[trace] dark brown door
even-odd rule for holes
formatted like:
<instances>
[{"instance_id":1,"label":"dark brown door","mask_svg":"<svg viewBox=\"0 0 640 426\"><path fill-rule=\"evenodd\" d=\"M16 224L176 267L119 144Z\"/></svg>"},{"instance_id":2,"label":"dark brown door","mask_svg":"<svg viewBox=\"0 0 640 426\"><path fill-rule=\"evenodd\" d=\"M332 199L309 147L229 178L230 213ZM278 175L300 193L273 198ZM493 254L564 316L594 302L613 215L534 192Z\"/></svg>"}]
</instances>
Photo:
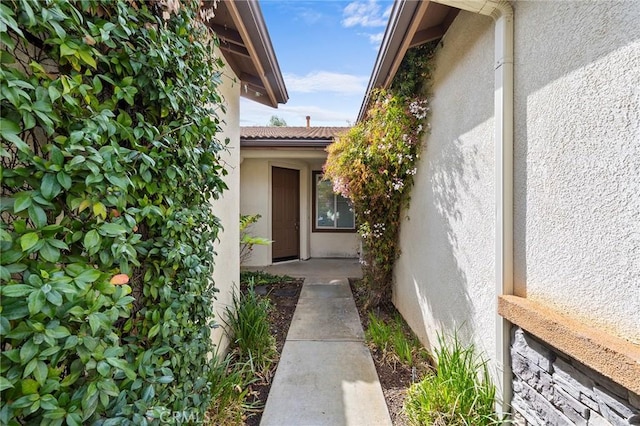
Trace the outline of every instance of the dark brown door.
<instances>
[{"instance_id":1,"label":"dark brown door","mask_svg":"<svg viewBox=\"0 0 640 426\"><path fill-rule=\"evenodd\" d=\"M279 261L295 259L299 258L299 170L272 167L272 174L272 261Z\"/></svg>"}]
</instances>

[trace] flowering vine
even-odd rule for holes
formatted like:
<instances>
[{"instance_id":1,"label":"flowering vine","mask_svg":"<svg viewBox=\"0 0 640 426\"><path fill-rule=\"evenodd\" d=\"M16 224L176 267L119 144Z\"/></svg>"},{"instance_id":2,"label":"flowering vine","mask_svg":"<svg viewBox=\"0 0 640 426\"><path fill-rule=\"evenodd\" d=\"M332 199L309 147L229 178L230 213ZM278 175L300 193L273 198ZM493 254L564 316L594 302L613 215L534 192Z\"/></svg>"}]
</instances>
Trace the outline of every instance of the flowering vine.
<instances>
[{"instance_id":1,"label":"flowering vine","mask_svg":"<svg viewBox=\"0 0 640 426\"><path fill-rule=\"evenodd\" d=\"M381 89L372 93L370 105L365 119L358 123L327 148L328 156L324 171L325 178L333 181L334 191L350 199L359 224L358 231L362 239L364 248L363 261L364 283L369 291L369 305L374 306L390 300L393 266L398 254L398 238L402 209L408 205L410 192L416 172L416 162L419 158L422 145L422 138L429 125L424 123L431 109L425 97L405 96Z\"/></svg>"}]
</instances>

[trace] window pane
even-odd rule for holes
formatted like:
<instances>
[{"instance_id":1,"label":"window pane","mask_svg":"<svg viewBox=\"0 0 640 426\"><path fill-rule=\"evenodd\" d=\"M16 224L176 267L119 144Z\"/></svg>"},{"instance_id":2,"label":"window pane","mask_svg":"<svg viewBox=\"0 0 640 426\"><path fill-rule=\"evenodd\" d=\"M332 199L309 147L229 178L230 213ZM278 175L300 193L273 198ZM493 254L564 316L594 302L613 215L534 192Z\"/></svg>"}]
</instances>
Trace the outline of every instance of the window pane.
<instances>
[{"instance_id":1,"label":"window pane","mask_svg":"<svg viewBox=\"0 0 640 426\"><path fill-rule=\"evenodd\" d=\"M347 228L351 229L355 227L355 219L354 215L353 210L350 205L349 200L339 195L335 195L336 199L337 209L337 228Z\"/></svg>"},{"instance_id":2,"label":"window pane","mask_svg":"<svg viewBox=\"0 0 640 426\"><path fill-rule=\"evenodd\" d=\"M322 181L322 176L317 174L316 181L316 227L335 227L335 221L336 215L334 197L332 186L329 181Z\"/></svg>"}]
</instances>

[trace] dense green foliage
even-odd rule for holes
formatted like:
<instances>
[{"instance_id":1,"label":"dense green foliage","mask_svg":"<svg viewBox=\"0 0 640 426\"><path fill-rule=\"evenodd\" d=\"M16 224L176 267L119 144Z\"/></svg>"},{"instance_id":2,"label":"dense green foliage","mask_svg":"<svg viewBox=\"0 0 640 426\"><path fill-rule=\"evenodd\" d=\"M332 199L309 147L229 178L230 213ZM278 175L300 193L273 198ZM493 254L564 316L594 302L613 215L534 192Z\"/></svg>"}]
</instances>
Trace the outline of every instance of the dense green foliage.
<instances>
[{"instance_id":1,"label":"dense green foliage","mask_svg":"<svg viewBox=\"0 0 640 426\"><path fill-rule=\"evenodd\" d=\"M404 407L412 425L486 425L501 424L500 417L494 412L495 394L495 388L490 379L487 369L487 364L477 356L473 347L463 347L455 335L451 342L447 342L441 337L436 353L437 363L436 374L429 375L421 381L412 385L408 391Z\"/></svg>"},{"instance_id":2,"label":"dense green foliage","mask_svg":"<svg viewBox=\"0 0 640 426\"><path fill-rule=\"evenodd\" d=\"M221 62L213 56L214 38L198 17L199 1L166 2L172 9L162 9L161 2L123 1L69 1L4 0L0 5L0 112L2 203L0 235L2 291L0 326L1 348L1 395L0 424L144 424L177 411L203 416L210 402L207 356L211 354L210 325L212 318L214 243L220 226L209 204L225 189L219 156L226 144L216 139L220 124L216 114L222 103L218 91Z\"/></svg>"},{"instance_id":3,"label":"dense green foliage","mask_svg":"<svg viewBox=\"0 0 640 426\"><path fill-rule=\"evenodd\" d=\"M407 50L405 55L392 82L391 91L396 95L410 98L419 95L425 95L425 91L427 91L431 82L432 66L432 61L433 55L438 43L437 40L419 45Z\"/></svg>"},{"instance_id":4,"label":"dense green foliage","mask_svg":"<svg viewBox=\"0 0 640 426\"><path fill-rule=\"evenodd\" d=\"M268 125L268 126L275 127L286 127L287 125L286 121L282 118L274 115L270 118Z\"/></svg>"},{"instance_id":5,"label":"dense green foliage","mask_svg":"<svg viewBox=\"0 0 640 426\"><path fill-rule=\"evenodd\" d=\"M334 191L351 200L359 226L358 231L362 238L364 251L363 268L364 276L363 283L369 291L369 305L374 306L391 301L393 267L398 255L398 239L402 210L407 207L414 176L417 171L416 165L423 143L422 139L429 126L426 121L430 111L427 91L431 81L431 61L436 44L428 43L409 50L406 55L389 90L377 90L371 93L366 116L327 148L328 156L324 172L325 178L333 181Z\"/></svg>"}]
</instances>

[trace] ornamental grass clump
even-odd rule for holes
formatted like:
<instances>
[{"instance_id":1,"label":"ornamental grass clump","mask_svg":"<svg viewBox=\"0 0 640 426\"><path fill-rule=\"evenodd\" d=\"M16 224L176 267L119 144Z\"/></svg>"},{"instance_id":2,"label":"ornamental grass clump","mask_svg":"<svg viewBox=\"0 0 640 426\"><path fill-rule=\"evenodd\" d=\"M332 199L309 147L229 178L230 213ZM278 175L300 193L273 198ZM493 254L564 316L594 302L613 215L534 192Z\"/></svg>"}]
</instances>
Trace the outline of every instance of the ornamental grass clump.
<instances>
[{"instance_id":1,"label":"ornamental grass clump","mask_svg":"<svg viewBox=\"0 0 640 426\"><path fill-rule=\"evenodd\" d=\"M246 290L234 294L232 306L226 309L226 330L232 343L230 348L238 362L246 362L250 364L254 373L268 379L272 363L276 360L277 352L275 338L270 331L269 312L271 308L270 299L261 297L255 292L253 280L251 278Z\"/></svg>"},{"instance_id":2,"label":"ornamental grass clump","mask_svg":"<svg viewBox=\"0 0 640 426\"><path fill-rule=\"evenodd\" d=\"M430 357L417 338L410 329L402 317L398 314L387 320L381 318L373 312L370 311L368 315L368 324L365 332L367 341L371 346L380 352L384 361L394 366L399 363L408 367L416 367L416 372L423 373L430 369Z\"/></svg>"},{"instance_id":3,"label":"ornamental grass clump","mask_svg":"<svg viewBox=\"0 0 640 426\"><path fill-rule=\"evenodd\" d=\"M492 383L487 369L487 363L478 357L473 347L463 347L455 336L453 341L448 344L443 338L439 339L439 347L436 352L437 364L436 373L428 376L409 388L404 405L404 409L412 425L435 425L439 426L450 425L488 425L501 424L501 420L494 410L495 396L495 387Z\"/></svg>"}]
</instances>

